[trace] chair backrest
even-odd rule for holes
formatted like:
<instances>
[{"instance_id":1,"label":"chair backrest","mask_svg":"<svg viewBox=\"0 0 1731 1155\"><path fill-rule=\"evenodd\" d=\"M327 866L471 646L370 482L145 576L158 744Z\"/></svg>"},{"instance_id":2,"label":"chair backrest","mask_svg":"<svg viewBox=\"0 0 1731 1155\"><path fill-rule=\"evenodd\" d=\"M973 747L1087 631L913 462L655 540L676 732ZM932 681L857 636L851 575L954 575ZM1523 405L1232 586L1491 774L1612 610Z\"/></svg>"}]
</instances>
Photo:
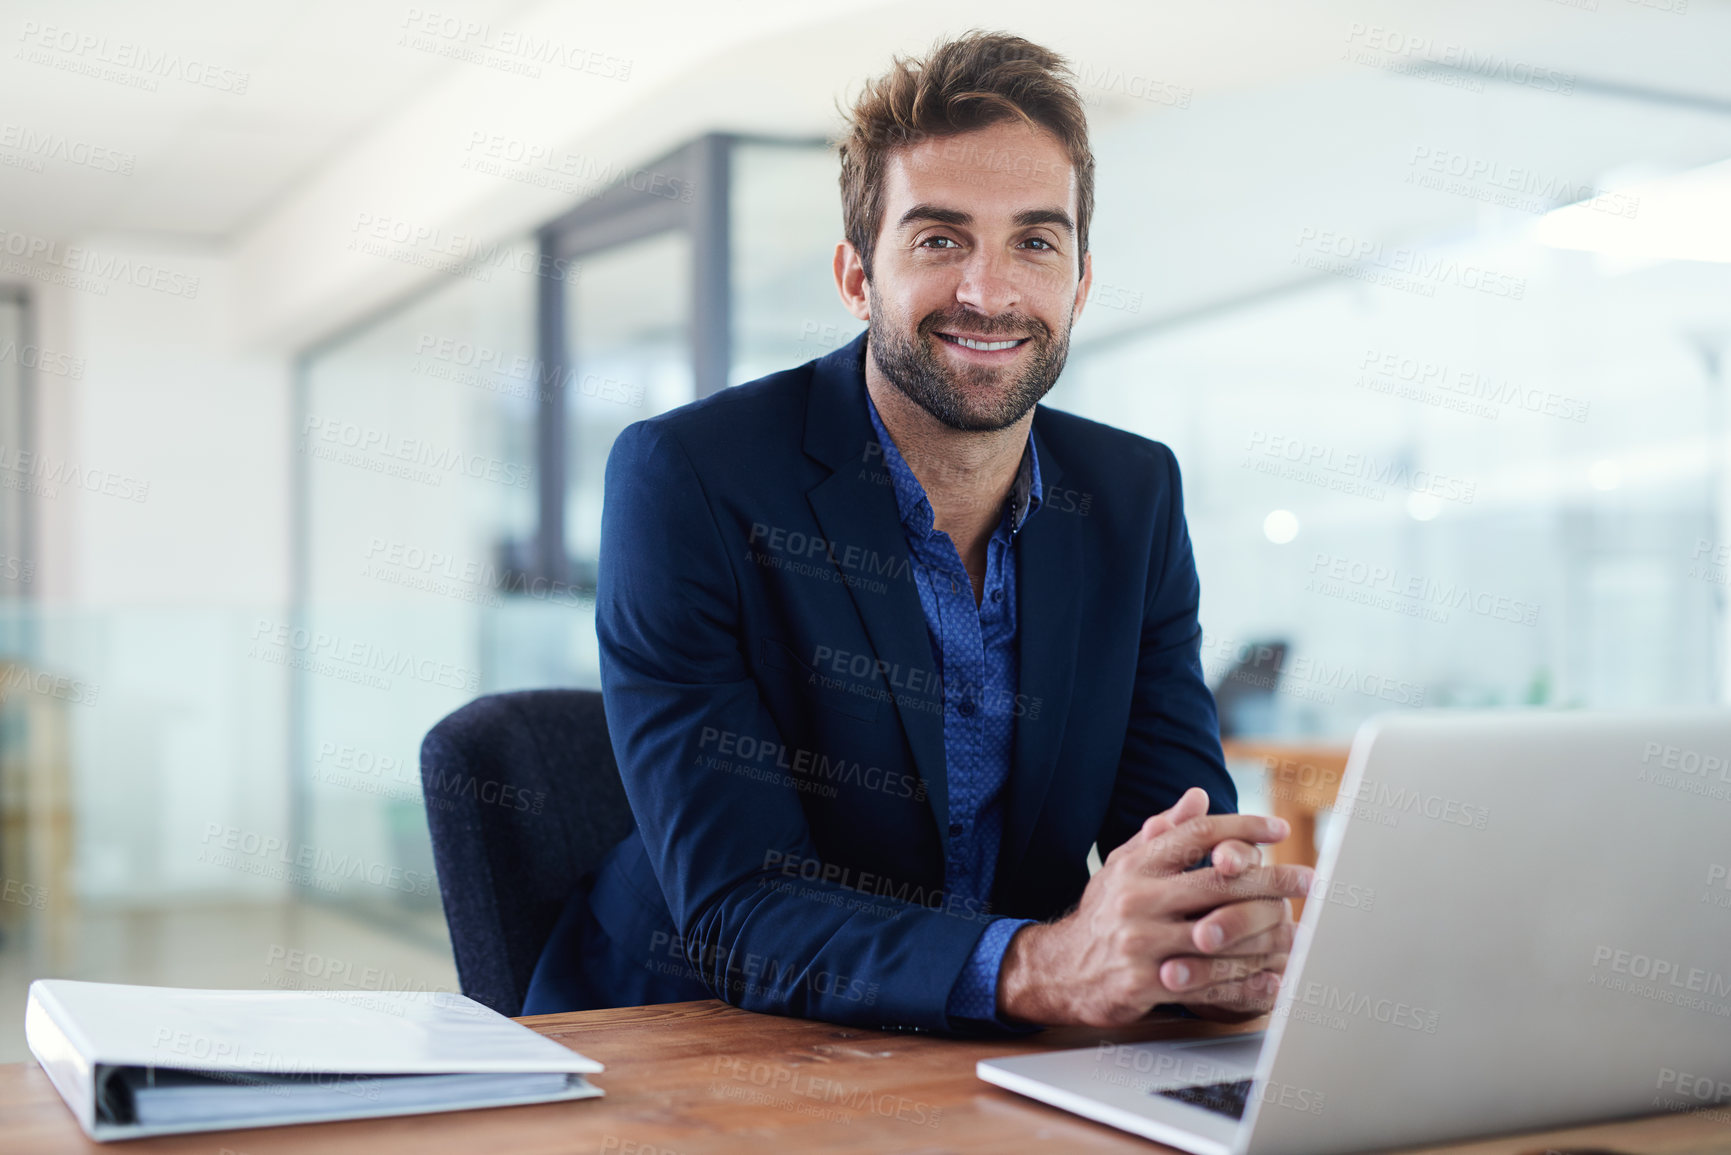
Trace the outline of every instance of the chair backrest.
<instances>
[{"instance_id":1,"label":"chair backrest","mask_svg":"<svg viewBox=\"0 0 1731 1155\"><path fill-rule=\"evenodd\" d=\"M427 734L421 746L421 776L441 895L463 993L508 1016L520 1013L537 959L574 888L634 826L606 729L601 694L590 690L533 690L484 696L448 715Z\"/></svg>"}]
</instances>

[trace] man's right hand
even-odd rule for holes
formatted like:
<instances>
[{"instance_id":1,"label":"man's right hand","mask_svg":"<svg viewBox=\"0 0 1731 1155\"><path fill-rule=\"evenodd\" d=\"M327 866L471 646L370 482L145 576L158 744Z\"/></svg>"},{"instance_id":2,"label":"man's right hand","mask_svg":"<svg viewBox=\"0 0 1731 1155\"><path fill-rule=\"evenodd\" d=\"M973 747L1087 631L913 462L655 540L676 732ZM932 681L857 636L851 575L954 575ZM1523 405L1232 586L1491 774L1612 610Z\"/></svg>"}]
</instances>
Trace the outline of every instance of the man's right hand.
<instances>
[{"instance_id":1,"label":"man's right hand","mask_svg":"<svg viewBox=\"0 0 1731 1155\"><path fill-rule=\"evenodd\" d=\"M1044 1025L1079 1024L1106 1028L1136 1021L1157 1004L1174 1002L1232 1012L1266 1010L1272 1003L1294 934L1288 899L1306 896L1314 877L1309 867L1260 867L1254 844L1279 842L1289 832L1283 820L1236 814L1207 815L1207 794L1194 787L1169 810L1149 819L1137 834L1113 851L1088 883L1077 910L1055 923L1023 927L1010 940L999 975L998 1010L1005 1018ZM1210 866L1191 870L1196 863L1212 860Z\"/></svg>"}]
</instances>

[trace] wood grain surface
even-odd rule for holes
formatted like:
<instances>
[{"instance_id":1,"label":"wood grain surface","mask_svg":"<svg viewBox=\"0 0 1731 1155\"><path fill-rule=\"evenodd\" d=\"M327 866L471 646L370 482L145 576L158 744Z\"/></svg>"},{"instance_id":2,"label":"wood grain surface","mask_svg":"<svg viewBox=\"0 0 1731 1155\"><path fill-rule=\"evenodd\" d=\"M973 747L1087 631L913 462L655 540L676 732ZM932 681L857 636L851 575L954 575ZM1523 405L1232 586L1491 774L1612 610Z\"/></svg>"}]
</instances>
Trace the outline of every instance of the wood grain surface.
<instances>
[{"instance_id":1,"label":"wood grain surface","mask_svg":"<svg viewBox=\"0 0 1731 1155\"><path fill-rule=\"evenodd\" d=\"M739 1011L716 1000L526 1018L525 1024L606 1064L593 1081L607 1092L603 1099L509 1108L199 1134L99 1144L86 1140L44 1074L33 1062L0 1066L0 1152L12 1155L105 1151L112 1155L283 1155L313 1151L333 1155L610 1153L614 1155L690 1155L697 1152L744 1152L760 1155L811 1152L1123 1152L1147 1155L1169 1149L984 1084L973 1074L976 1060L1007 1054L1124 1041L1220 1034L1242 1029L1188 1021L1152 1022L1117 1031L1063 1029L1015 1040L954 1040L919 1034L878 1032ZM1731 1155L1731 1113L1720 1111L1667 1116L1434 1149L1465 1155L1617 1152L1644 1155Z\"/></svg>"}]
</instances>

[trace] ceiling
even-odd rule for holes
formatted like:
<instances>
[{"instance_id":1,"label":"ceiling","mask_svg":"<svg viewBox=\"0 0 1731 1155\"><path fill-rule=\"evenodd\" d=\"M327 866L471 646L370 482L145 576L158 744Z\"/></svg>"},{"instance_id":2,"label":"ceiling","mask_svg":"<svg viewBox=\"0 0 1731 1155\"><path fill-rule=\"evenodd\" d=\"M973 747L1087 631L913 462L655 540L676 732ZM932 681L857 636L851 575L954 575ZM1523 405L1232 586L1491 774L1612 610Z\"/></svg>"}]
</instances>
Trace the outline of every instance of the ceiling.
<instances>
[{"instance_id":1,"label":"ceiling","mask_svg":"<svg viewBox=\"0 0 1731 1155\"><path fill-rule=\"evenodd\" d=\"M369 134L392 116L477 69L427 47L447 50L465 38L434 35L417 47L407 33L416 13L452 28L457 21L495 39L517 26L566 27L574 44L621 18L619 8L589 0L446 0L436 10L377 0L304 0L288 5L226 0L173 0L133 6L90 0L0 0L0 40L7 46L0 74L0 228L60 240L98 232L157 234L216 242L237 238L294 196L318 171L370 143ZM1432 59L1465 49L1567 70L1583 83L1655 90L1731 110L1730 3L1693 0L1678 14L1661 1L1596 0L1596 7L1542 0L1489 4L1236 0L1205 6L1154 2L1078 4L1057 13L1035 5L995 4L984 17L976 4L829 2L824 12L775 0L720 5L672 0L663 5L665 36L685 53L711 29L737 31L744 15L773 30L782 11L787 32L757 39L766 60L788 62L790 49L818 69L789 68L801 83L825 75L826 44L846 55L862 41L928 41L933 28L987 22L1048 38L1098 79L1091 114L1103 120L1143 104L1126 95L1129 77L1152 76L1200 94L1267 85L1293 73L1337 67L1347 48L1399 43L1416 40ZM718 116L746 96L719 89L709 97ZM650 104L667 82L658 78L631 95Z\"/></svg>"}]
</instances>

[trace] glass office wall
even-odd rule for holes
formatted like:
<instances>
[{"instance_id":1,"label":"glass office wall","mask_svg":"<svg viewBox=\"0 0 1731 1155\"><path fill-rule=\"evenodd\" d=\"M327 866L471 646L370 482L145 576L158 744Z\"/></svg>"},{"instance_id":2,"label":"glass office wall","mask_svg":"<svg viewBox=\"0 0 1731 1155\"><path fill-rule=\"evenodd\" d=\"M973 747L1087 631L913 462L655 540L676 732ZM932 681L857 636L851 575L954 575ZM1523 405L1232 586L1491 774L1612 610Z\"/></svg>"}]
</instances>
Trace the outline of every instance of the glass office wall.
<instances>
[{"instance_id":1,"label":"glass office wall","mask_svg":"<svg viewBox=\"0 0 1731 1155\"><path fill-rule=\"evenodd\" d=\"M1283 654L1272 691L1238 697L1227 720L1238 732L1344 743L1361 720L1384 709L1490 705L1627 706L1724 698L1725 415L1719 367L1731 339L1731 265L1610 252L1570 217L1635 226L1665 214L1665 180L1731 156L1731 122L1707 110L1581 86L1572 98L1494 82L1470 90L1380 69L1097 120L1098 204L1092 239L1095 284L1051 404L1166 442L1178 453L1203 587L1204 665L1215 684L1262 646ZM731 385L823 355L860 331L837 299L829 266L841 230L835 154L821 142L706 138L707 154L682 151L655 166L690 196L579 208L539 239L569 267L551 295L532 279L450 285L311 360L305 431L350 455L381 455L342 437L414 439L498 463L495 475L430 480L338 456L308 456L306 626L325 635L433 655L464 674L458 686L409 681L387 695L324 670L304 677L303 761L317 778L334 748L394 759L412 779L415 742L439 715L477 693L511 686L596 684L591 594L606 453L624 425L696 397L719 354ZM309 818L322 839L402 857L423 829L408 805L317 782ZM486 347L547 365L560 391L554 452L530 398L502 387L510 374L461 362ZM567 598L496 597L421 567L472 562L495 575L563 568ZM1258 806L1259 776L1245 767L1245 805ZM722 157L720 184L692 156ZM1138 493L1103 492L1092 503L1144 500ZM553 534L555 561L535 558Z\"/></svg>"},{"instance_id":2,"label":"glass office wall","mask_svg":"<svg viewBox=\"0 0 1731 1155\"><path fill-rule=\"evenodd\" d=\"M1556 243L1559 222L1579 221L1615 236L1670 213L1655 175L1692 169L1731 154L1731 121L1672 103L1581 90L1567 100L1516 84L1473 91L1380 72L1289 87L1121 126L1102 137L1096 276L1128 290L1093 302L1052 403L1170 443L1180 458L1203 584L1207 667L1220 677L1256 643L1286 642L1285 668L1266 728L1344 740L1370 712L1405 706L1557 704L1605 707L1712 701L1724 696L1718 657L1723 608L1699 544L1720 540L1723 427L1716 364L1731 340L1731 265L1702 260L1631 260ZM1283 174L1253 188L1240 183L1253 172Z\"/></svg>"},{"instance_id":3,"label":"glass office wall","mask_svg":"<svg viewBox=\"0 0 1731 1155\"><path fill-rule=\"evenodd\" d=\"M570 370L566 393L566 540L574 586L592 591L599 557L601 507L606 460L615 438L630 423L692 400L695 395L691 327L692 238L685 229L670 229L586 255L565 296L566 347ZM598 685L597 665L591 670Z\"/></svg>"},{"instance_id":4,"label":"glass office wall","mask_svg":"<svg viewBox=\"0 0 1731 1155\"><path fill-rule=\"evenodd\" d=\"M833 281L833 249L842 236L837 156L819 142L738 141L732 151L730 208L732 351L729 384L737 384L817 358L852 339L865 327L843 308Z\"/></svg>"},{"instance_id":5,"label":"glass office wall","mask_svg":"<svg viewBox=\"0 0 1731 1155\"><path fill-rule=\"evenodd\" d=\"M535 248L526 242L508 246L502 260L474 268L306 359L295 435L302 505L299 610L264 639L295 672L294 716L302 838L313 862L294 879L312 896L388 912L423 912L428 933L443 934L417 770L420 738L439 718L482 692L567 681L579 631L548 632L544 603L523 595L522 560L536 524L534 425L540 388L533 329ZM503 643L523 635L538 639L532 648Z\"/></svg>"}]
</instances>

